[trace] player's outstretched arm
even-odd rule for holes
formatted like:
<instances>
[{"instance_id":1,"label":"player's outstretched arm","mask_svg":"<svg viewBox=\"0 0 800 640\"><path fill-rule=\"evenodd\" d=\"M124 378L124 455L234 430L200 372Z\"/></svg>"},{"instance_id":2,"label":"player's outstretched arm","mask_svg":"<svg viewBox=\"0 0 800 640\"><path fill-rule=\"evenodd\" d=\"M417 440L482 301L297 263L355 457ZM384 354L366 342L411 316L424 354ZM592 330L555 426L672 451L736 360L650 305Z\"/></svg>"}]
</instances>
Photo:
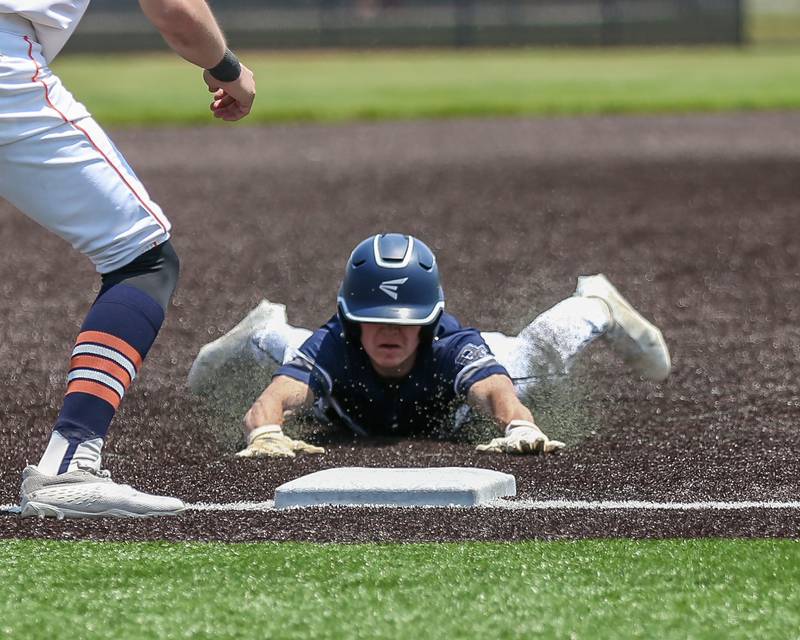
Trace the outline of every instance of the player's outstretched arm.
<instances>
[{"instance_id":1,"label":"player's outstretched arm","mask_svg":"<svg viewBox=\"0 0 800 640\"><path fill-rule=\"evenodd\" d=\"M281 426L285 416L305 407L309 407L313 402L313 394L308 385L287 376L277 376L259 397L244 417L244 425L248 446L236 455L240 457L295 457L296 453L324 453L324 449L299 440L293 440L284 434Z\"/></svg>"},{"instance_id":2,"label":"player's outstretched arm","mask_svg":"<svg viewBox=\"0 0 800 640\"><path fill-rule=\"evenodd\" d=\"M491 376L472 385L468 394L468 402L479 411L494 417L499 427L504 430L504 436L492 439L489 443L477 445L477 450L487 452L526 454L551 453L564 447L563 443L548 438L536 425L530 411L519 401L512 383L508 377L499 374Z\"/></svg>"},{"instance_id":3,"label":"player's outstretched arm","mask_svg":"<svg viewBox=\"0 0 800 640\"><path fill-rule=\"evenodd\" d=\"M215 96L210 107L216 117L231 121L242 119L251 111L256 92L254 74L237 60L236 56L226 47L225 37L205 0L139 0L141 8L146 16L162 35L169 46L186 60L204 69L204 80Z\"/></svg>"}]
</instances>

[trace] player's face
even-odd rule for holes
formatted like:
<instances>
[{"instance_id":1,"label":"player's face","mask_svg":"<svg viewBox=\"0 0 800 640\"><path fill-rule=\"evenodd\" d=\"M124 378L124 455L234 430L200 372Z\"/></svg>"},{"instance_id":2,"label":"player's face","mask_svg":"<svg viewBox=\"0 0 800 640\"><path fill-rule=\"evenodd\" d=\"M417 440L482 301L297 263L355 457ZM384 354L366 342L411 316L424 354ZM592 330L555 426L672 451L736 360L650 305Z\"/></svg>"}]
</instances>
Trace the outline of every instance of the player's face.
<instances>
[{"instance_id":1,"label":"player's face","mask_svg":"<svg viewBox=\"0 0 800 640\"><path fill-rule=\"evenodd\" d=\"M388 377L400 377L408 374L413 366L420 339L421 326L402 326L386 324L365 324L361 324L361 342L375 369L380 375Z\"/></svg>"}]
</instances>

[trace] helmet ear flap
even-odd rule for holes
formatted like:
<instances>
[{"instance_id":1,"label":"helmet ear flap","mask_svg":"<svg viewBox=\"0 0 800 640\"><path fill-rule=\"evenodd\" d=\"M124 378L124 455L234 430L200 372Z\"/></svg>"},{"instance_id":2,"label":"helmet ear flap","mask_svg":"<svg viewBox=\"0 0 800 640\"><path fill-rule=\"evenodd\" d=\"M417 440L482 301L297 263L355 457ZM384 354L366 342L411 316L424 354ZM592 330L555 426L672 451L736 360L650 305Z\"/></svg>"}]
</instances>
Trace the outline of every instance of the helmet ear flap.
<instances>
[{"instance_id":1,"label":"helmet ear flap","mask_svg":"<svg viewBox=\"0 0 800 640\"><path fill-rule=\"evenodd\" d=\"M438 331L440 321L443 312L440 311L435 320L430 324L421 327L419 338L421 344L428 344L432 343Z\"/></svg>"},{"instance_id":2,"label":"helmet ear flap","mask_svg":"<svg viewBox=\"0 0 800 640\"><path fill-rule=\"evenodd\" d=\"M347 342L357 345L360 345L361 331L360 325L347 319L341 304L337 304L337 315L340 323L343 329L343 336Z\"/></svg>"}]
</instances>

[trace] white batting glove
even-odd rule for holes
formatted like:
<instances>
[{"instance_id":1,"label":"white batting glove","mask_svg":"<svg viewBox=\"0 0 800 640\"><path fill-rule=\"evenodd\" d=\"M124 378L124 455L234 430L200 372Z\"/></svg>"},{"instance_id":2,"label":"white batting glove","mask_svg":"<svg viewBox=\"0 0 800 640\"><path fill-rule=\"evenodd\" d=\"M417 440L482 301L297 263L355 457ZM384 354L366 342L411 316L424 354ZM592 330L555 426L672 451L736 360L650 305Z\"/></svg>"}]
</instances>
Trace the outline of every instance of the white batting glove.
<instances>
[{"instance_id":1,"label":"white batting glove","mask_svg":"<svg viewBox=\"0 0 800 640\"><path fill-rule=\"evenodd\" d=\"M319 454L326 453L324 448L312 445L300 440L294 440L284 434L281 427L273 424L258 427L248 434L248 446L236 454L239 457L284 457L293 458L299 453Z\"/></svg>"},{"instance_id":2,"label":"white batting glove","mask_svg":"<svg viewBox=\"0 0 800 640\"><path fill-rule=\"evenodd\" d=\"M506 426L505 437L496 438L485 444L481 444L476 447L476 451L499 453L522 454L530 454L551 453L559 450L566 446L562 442L550 439L532 422L525 420L513 420Z\"/></svg>"}]
</instances>

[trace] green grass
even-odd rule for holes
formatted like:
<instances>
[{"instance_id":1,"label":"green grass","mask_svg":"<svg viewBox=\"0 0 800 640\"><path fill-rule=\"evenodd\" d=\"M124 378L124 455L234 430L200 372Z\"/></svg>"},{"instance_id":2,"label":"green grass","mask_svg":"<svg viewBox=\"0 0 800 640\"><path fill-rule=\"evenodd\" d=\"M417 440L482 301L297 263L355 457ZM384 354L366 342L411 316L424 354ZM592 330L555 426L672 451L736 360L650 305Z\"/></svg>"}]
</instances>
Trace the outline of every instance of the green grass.
<instances>
[{"instance_id":1,"label":"green grass","mask_svg":"<svg viewBox=\"0 0 800 640\"><path fill-rule=\"evenodd\" d=\"M10 541L0 543L0 636L15 638L350 638L672 638L797 638L800 627L800 543L793 541L705 540L679 541L598 541L395 545L321 545L286 543L234 545L219 544L117 543Z\"/></svg>"},{"instance_id":2,"label":"green grass","mask_svg":"<svg viewBox=\"0 0 800 640\"><path fill-rule=\"evenodd\" d=\"M679 112L800 108L800 46L772 48L532 49L528 50L364 52L244 53L242 57L256 72L260 92L253 115L245 122L326 121L447 117ZM62 56L54 66L69 88L87 105L105 125L192 124L212 122L206 106L209 100L197 69L169 53L131 56Z\"/></svg>"}]
</instances>

